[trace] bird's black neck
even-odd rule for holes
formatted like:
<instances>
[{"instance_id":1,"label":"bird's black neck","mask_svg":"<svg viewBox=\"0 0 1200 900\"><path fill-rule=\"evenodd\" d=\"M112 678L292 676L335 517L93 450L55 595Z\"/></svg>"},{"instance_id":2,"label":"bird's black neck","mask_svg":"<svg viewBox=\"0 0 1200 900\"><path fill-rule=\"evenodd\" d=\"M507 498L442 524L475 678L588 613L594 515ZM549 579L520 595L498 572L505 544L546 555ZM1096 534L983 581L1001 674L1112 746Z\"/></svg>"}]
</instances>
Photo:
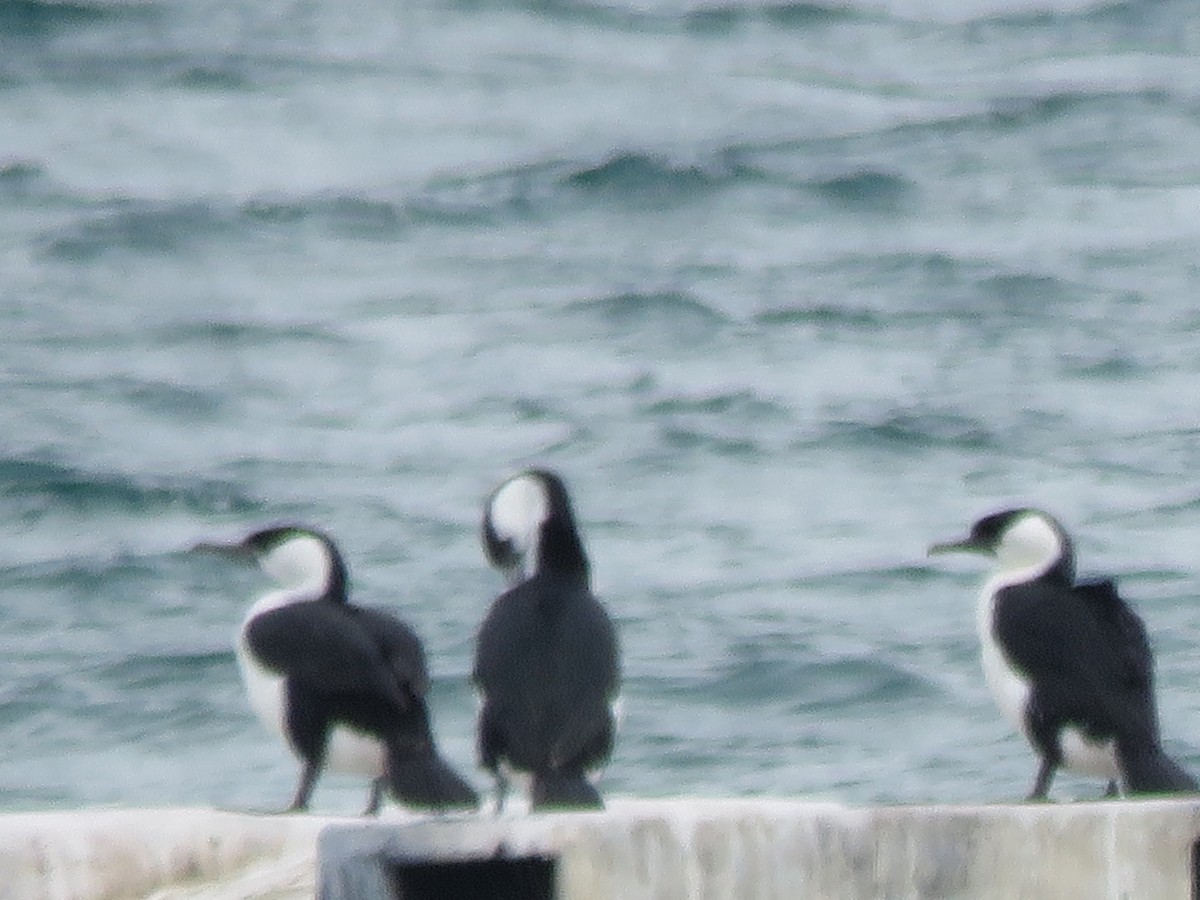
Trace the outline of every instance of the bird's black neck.
<instances>
[{"instance_id":1,"label":"bird's black neck","mask_svg":"<svg viewBox=\"0 0 1200 900\"><path fill-rule=\"evenodd\" d=\"M587 585L590 575L588 558L572 521L555 518L545 522L541 528L540 543L538 557L538 571L557 578L577 581Z\"/></svg>"},{"instance_id":2,"label":"bird's black neck","mask_svg":"<svg viewBox=\"0 0 1200 900\"><path fill-rule=\"evenodd\" d=\"M1075 564L1073 554L1069 548L1040 576L1045 580L1058 584L1069 586L1073 585L1075 578Z\"/></svg>"},{"instance_id":3,"label":"bird's black neck","mask_svg":"<svg viewBox=\"0 0 1200 900\"><path fill-rule=\"evenodd\" d=\"M346 566L339 553L333 550L330 555L328 579L325 591L321 594L321 599L337 603L348 603L348 575Z\"/></svg>"}]
</instances>

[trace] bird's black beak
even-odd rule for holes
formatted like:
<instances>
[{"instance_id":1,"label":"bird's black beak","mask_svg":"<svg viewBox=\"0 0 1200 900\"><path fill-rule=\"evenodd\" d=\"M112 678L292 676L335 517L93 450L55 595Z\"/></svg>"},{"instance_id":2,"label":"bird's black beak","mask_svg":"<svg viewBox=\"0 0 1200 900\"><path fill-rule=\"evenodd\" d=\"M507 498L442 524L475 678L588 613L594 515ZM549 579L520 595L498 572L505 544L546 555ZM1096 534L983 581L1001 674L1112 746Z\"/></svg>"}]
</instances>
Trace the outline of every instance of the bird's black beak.
<instances>
[{"instance_id":1,"label":"bird's black beak","mask_svg":"<svg viewBox=\"0 0 1200 900\"><path fill-rule=\"evenodd\" d=\"M194 545L191 549L192 552L201 553L207 553L221 556L225 558L242 561L249 561L253 558L249 547L244 542L224 542L204 541Z\"/></svg>"},{"instance_id":2,"label":"bird's black beak","mask_svg":"<svg viewBox=\"0 0 1200 900\"><path fill-rule=\"evenodd\" d=\"M965 552L989 554L991 549L969 537L968 538L952 541L935 543L928 548L927 552L928 556Z\"/></svg>"}]
</instances>

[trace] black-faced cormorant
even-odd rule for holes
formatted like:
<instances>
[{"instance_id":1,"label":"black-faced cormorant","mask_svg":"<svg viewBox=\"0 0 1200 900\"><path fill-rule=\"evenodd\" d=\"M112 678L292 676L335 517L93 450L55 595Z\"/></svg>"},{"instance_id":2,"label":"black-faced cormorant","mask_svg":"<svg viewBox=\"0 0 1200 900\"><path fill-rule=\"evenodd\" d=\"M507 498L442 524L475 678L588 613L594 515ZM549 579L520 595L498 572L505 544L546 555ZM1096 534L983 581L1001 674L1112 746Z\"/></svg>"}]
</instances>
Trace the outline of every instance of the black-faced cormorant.
<instances>
[{"instance_id":1,"label":"black-faced cormorant","mask_svg":"<svg viewBox=\"0 0 1200 900\"><path fill-rule=\"evenodd\" d=\"M1125 794L1197 792L1197 781L1164 753L1161 745L1153 684L1153 660L1143 622L1120 597L1112 580L1076 582L1073 544L1059 523L1044 511L1022 507L989 515L975 522L967 539L931 546L930 553L965 551L992 555L999 567L983 586L976 618L986 679L1000 709L1030 743L1041 760L1029 799L1044 799L1059 766L1119 783Z\"/></svg>"},{"instance_id":2,"label":"black-faced cormorant","mask_svg":"<svg viewBox=\"0 0 1200 900\"><path fill-rule=\"evenodd\" d=\"M565 484L556 474L541 469L519 473L499 486L485 502L482 528L484 546L489 561L507 575L511 587L494 601L479 630L472 676L483 700L478 723L478 748L481 765L497 779L497 809L503 806L508 772L531 775L531 809L601 807L601 796L586 775L607 761L613 749L615 724L611 707L619 688L619 654L615 628L601 603L591 593L588 559L578 533Z\"/></svg>"},{"instance_id":3,"label":"black-faced cormorant","mask_svg":"<svg viewBox=\"0 0 1200 900\"><path fill-rule=\"evenodd\" d=\"M315 528L289 525L262 529L233 544L201 544L198 548L255 561L279 586L253 603L236 637L237 660L252 707L266 726L280 734L304 765L290 811L306 810L317 777L324 768L363 775L373 782L367 813L377 812L385 786L405 806L418 809L473 809L479 804L475 791L438 755L432 736L425 696L430 681L420 640L409 627L385 611L354 605L347 600L347 569L333 540Z\"/></svg>"}]
</instances>

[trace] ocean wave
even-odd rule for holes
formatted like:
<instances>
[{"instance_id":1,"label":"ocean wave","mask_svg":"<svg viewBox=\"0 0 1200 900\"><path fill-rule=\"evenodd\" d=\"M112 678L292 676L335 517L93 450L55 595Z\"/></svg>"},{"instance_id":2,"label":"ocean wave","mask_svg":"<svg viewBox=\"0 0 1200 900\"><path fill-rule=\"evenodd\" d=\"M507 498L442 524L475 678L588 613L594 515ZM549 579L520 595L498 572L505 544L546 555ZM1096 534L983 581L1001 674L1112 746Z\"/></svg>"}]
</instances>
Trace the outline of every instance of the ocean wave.
<instances>
[{"instance_id":1,"label":"ocean wave","mask_svg":"<svg viewBox=\"0 0 1200 900\"><path fill-rule=\"evenodd\" d=\"M458 7L474 10L499 6L527 11L545 20L578 23L615 29L669 31L679 29L702 36L723 35L744 27L765 25L783 31L808 30L840 26L855 27L864 23L925 24L929 26L975 28L986 26L1010 29L1038 28L1049 22L1128 23L1138 21L1138 4L1125 0L1084 0L1066 4L1052 0L1000 0L965 3L952 1L915 5L904 0L861 0L846 2L821 2L817 0L749 1L725 0L660 0L651 3L614 0L510 0L498 3L481 0L459 0Z\"/></svg>"},{"instance_id":2,"label":"ocean wave","mask_svg":"<svg viewBox=\"0 0 1200 900\"><path fill-rule=\"evenodd\" d=\"M53 720L56 703L60 696L59 680L53 675L33 673L19 675L9 672L0 688L0 728L19 722L26 722L31 718L40 716L44 720Z\"/></svg>"},{"instance_id":3,"label":"ocean wave","mask_svg":"<svg viewBox=\"0 0 1200 900\"><path fill-rule=\"evenodd\" d=\"M986 256L986 249L972 247L970 252L924 251L853 253L824 260L813 272L851 286L846 298L837 301L819 300L759 310L752 319L762 325L796 325L873 332L900 326L924 327L955 322L973 331L988 330L1017 321L1038 321L1062 315L1065 308L1104 299L1108 292L1055 273L1014 267L1002 258ZM853 286L882 284L891 286L886 299L873 292L859 296Z\"/></svg>"},{"instance_id":4,"label":"ocean wave","mask_svg":"<svg viewBox=\"0 0 1200 900\"><path fill-rule=\"evenodd\" d=\"M209 671L230 669L236 660L232 645L224 648L201 650L183 647L174 652L160 652L119 657L104 664L99 672L100 676L124 689L138 690L152 689L158 684L176 679L194 679Z\"/></svg>"},{"instance_id":5,"label":"ocean wave","mask_svg":"<svg viewBox=\"0 0 1200 900\"><path fill-rule=\"evenodd\" d=\"M478 229L504 223L554 219L601 203L635 210L676 208L711 199L725 191L748 185L806 191L854 212L897 211L917 191L913 182L899 174L877 166L848 167L841 171L790 172L777 158L784 152L778 146L734 144L682 154L633 149L615 150L601 159L555 159L433 180L393 197L381 190L299 195L273 194L242 199L198 196L157 199L121 196L96 200L85 199L58 181L36 161L20 161L0 171L0 193L21 194L37 184L45 199L73 211L65 222L40 235L40 250L55 259L85 263L115 252L165 256L184 254L198 246L232 240L241 242L313 226L339 237L364 241L392 241L419 227Z\"/></svg>"},{"instance_id":6,"label":"ocean wave","mask_svg":"<svg viewBox=\"0 0 1200 900\"><path fill-rule=\"evenodd\" d=\"M527 11L543 19L625 30L652 30L667 31L677 28L700 35L724 34L737 27L758 23L789 30L814 27L865 18L876 18L878 14L868 9L856 9L848 4L796 1L752 3L726 2L693 2L689 0L670 0L660 3L643 3L597 2L593 0L508 0L503 6ZM484 0L460 0L458 7L475 10L483 6ZM493 9L496 3L486 3Z\"/></svg>"},{"instance_id":7,"label":"ocean wave","mask_svg":"<svg viewBox=\"0 0 1200 900\"><path fill-rule=\"evenodd\" d=\"M0 6L0 33L6 37L42 38L54 33L128 17L137 14L145 14L154 8L148 4L67 2L58 0L5 0Z\"/></svg>"},{"instance_id":8,"label":"ocean wave","mask_svg":"<svg viewBox=\"0 0 1200 900\"><path fill-rule=\"evenodd\" d=\"M978 451L1001 447L1000 438L980 419L960 412L912 409L886 412L876 417L842 418L831 412L820 435L808 443L824 444L840 447L883 448L916 450L939 447Z\"/></svg>"},{"instance_id":9,"label":"ocean wave","mask_svg":"<svg viewBox=\"0 0 1200 900\"><path fill-rule=\"evenodd\" d=\"M804 149L797 145L786 146L775 141L762 143L735 142L702 150L694 150L687 156L639 151L616 151L596 165L581 161L565 164L569 171L559 178L562 186L590 197L618 198L636 208L678 205L740 186L761 185L810 193L853 211L897 211L915 195L918 185L896 170L867 164L839 165L835 168L807 164L797 171L794 162Z\"/></svg>"},{"instance_id":10,"label":"ocean wave","mask_svg":"<svg viewBox=\"0 0 1200 900\"><path fill-rule=\"evenodd\" d=\"M285 344L308 343L328 346L332 348L343 348L353 345L349 339L326 326L293 322L276 323L260 321L214 318L189 320L165 325L142 332L141 341L152 341L160 346L193 345L228 348L257 349Z\"/></svg>"},{"instance_id":11,"label":"ocean wave","mask_svg":"<svg viewBox=\"0 0 1200 900\"><path fill-rule=\"evenodd\" d=\"M1018 136L1028 140L1043 129L1063 123L1091 123L1095 116L1111 117L1120 114L1141 119L1168 106L1175 116L1186 116L1191 108L1191 97L1172 75L1170 58L1145 60L1132 58L1115 65L1112 56L1098 55L1049 62L1038 70L987 75L943 99L913 97L899 115L888 115L847 132L746 144L747 161L766 176L799 186L821 182L822 173L793 169L797 160L803 166L844 164L864 153L867 161L892 148L910 157L914 149L927 145L931 151L944 152L948 141L977 141L981 135L996 139ZM888 188L896 192L905 189L906 174L886 166L877 168L876 175L899 179ZM862 84L857 90L887 100L886 90ZM875 164L863 164L864 171L871 171Z\"/></svg>"},{"instance_id":12,"label":"ocean wave","mask_svg":"<svg viewBox=\"0 0 1200 900\"><path fill-rule=\"evenodd\" d=\"M944 578L944 573L935 567L924 564L900 564L873 568L818 572L789 580L789 588L815 592L832 589L862 596L869 596L887 588L893 588L897 585L920 586L930 583L935 583Z\"/></svg>"},{"instance_id":13,"label":"ocean wave","mask_svg":"<svg viewBox=\"0 0 1200 900\"><path fill-rule=\"evenodd\" d=\"M559 315L565 318L582 317L590 324L600 326L612 337L633 335L644 337L647 332L654 332L674 342L691 343L711 337L729 321L725 315L689 292L667 290L663 291L632 291L571 303Z\"/></svg>"},{"instance_id":14,"label":"ocean wave","mask_svg":"<svg viewBox=\"0 0 1200 900\"><path fill-rule=\"evenodd\" d=\"M840 205L857 211L874 210L892 212L898 211L915 192L915 184L900 174L876 169L864 169L822 179L814 180L811 184L812 189Z\"/></svg>"},{"instance_id":15,"label":"ocean wave","mask_svg":"<svg viewBox=\"0 0 1200 900\"><path fill-rule=\"evenodd\" d=\"M784 30L809 30L821 27L886 22L947 27L1024 29L1074 21L1128 26L1145 20L1144 5L1128 0L978 0L968 3L953 0L915 5L905 0L850 0L846 2L821 2L817 0L742 2L735 0L659 0L650 3L611 0L458 0L457 7L471 11L501 7L526 11L543 19L627 30L670 30L678 27L700 35L724 35L737 28L760 24Z\"/></svg>"},{"instance_id":16,"label":"ocean wave","mask_svg":"<svg viewBox=\"0 0 1200 900\"><path fill-rule=\"evenodd\" d=\"M554 189L557 163L515 167L479 174L437 178L424 185L410 200L407 206L416 221L427 224L476 226L494 224L502 218L525 219L536 209L545 205Z\"/></svg>"},{"instance_id":17,"label":"ocean wave","mask_svg":"<svg viewBox=\"0 0 1200 900\"><path fill-rule=\"evenodd\" d=\"M124 251L152 255L179 255L207 242L225 240L243 241L281 229L289 229L315 224L340 237L361 240L392 240L408 226L410 220L405 208L389 200L354 194L338 195L317 195L298 199L256 198L235 204L219 199L189 198L161 201L122 198L95 204L58 229L42 235L41 246L46 255L65 261L88 262L112 252ZM62 197L68 201L79 202L77 197Z\"/></svg>"},{"instance_id":18,"label":"ocean wave","mask_svg":"<svg viewBox=\"0 0 1200 900\"><path fill-rule=\"evenodd\" d=\"M252 511L259 505L232 483L212 480L159 478L131 475L117 471L95 472L62 463L23 458L0 459L0 495L12 503L28 507L32 502L42 509L63 508L73 511L104 511L119 510L142 514L176 507L205 514Z\"/></svg>"},{"instance_id":19,"label":"ocean wave","mask_svg":"<svg viewBox=\"0 0 1200 900\"><path fill-rule=\"evenodd\" d=\"M479 225L514 219L521 220L559 213L581 202L616 202L636 209L673 207L685 203L733 184L743 173L731 168L720 152L703 155L698 161L682 161L664 152L619 148L598 160L589 158L543 160L492 171L434 180L427 184L404 205L413 220L456 225Z\"/></svg>"},{"instance_id":20,"label":"ocean wave","mask_svg":"<svg viewBox=\"0 0 1200 900\"><path fill-rule=\"evenodd\" d=\"M780 404L763 398L751 391L735 390L690 396L676 395L652 400L643 407L643 411L652 415L689 415L730 417L751 420L773 419L781 417L790 417L788 410Z\"/></svg>"},{"instance_id":21,"label":"ocean wave","mask_svg":"<svg viewBox=\"0 0 1200 900\"><path fill-rule=\"evenodd\" d=\"M653 149L615 148L600 158L566 158L543 160L493 171L436 180L425 186L406 206L415 214L453 224L493 223L504 218L524 219L556 213L583 202L616 203L634 209L675 207L711 195L746 179L757 180L760 175L741 163L739 146L695 153L689 157Z\"/></svg>"},{"instance_id":22,"label":"ocean wave","mask_svg":"<svg viewBox=\"0 0 1200 900\"><path fill-rule=\"evenodd\" d=\"M412 219L405 206L384 198L377 198L356 194L333 194L308 197L297 200L264 198L253 199L243 204L238 211L241 219L270 226L314 222L324 226L340 236L364 239L391 239L403 231Z\"/></svg>"},{"instance_id":23,"label":"ocean wave","mask_svg":"<svg viewBox=\"0 0 1200 900\"><path fill-rule=\"evenodd\" d=\"M1085 86L1060 85L1053 83L1028 85L1028 93L1014 94L1002 94L991 99L984 110L976 116L960 119L965 125L974 121L988 128L1018 131L1078 114L1090 114L1095 107L1102 106L1105 113L1111 116L1115 102L1158 105L1170 99L1172 93L1155 78L1148 84L1140 74L1128 84L1111 84L1105 78L1089 79L1090 83ZM1081 73L1073 80L1082 81L1087 77L1087 73Z\"/></svg>"},{"instance_id":24,"label":"ocean wave","mask_svg":"<svg viewBox=\"0 0 1200 900\"><path fill-rule=\"evenodd\" d=\"M721 34L742 26L762 22L782 30L807 29L863 18L862 14L845 5L808 2L785 2L757 4L729 3L717 3L684 11L680 18L686 29L703 34Z\"/></svg>"},{"instance_id":25,"label":"ocean wave","mask_svg":"<svg viewBox=\"0 0 1200 900\"><path fill-rule=\"evenodd\" d=\"M1093 355L1065 354L1061 358L1062 369L1065 375L1090 379L1109 380L1116 382L1121 382L1136 376L1146 370L1146 366L1134 356L1118 350L1113 350Z\"/></svg>"},{"instance_id":26,"label":"ocean wave","mask_svg":"<svg viewBox=\"0 0 1200 900\"><path fill-rule=\"evenodd\" d=\"M0 583L9 588L34 586L40 591L68 591L87 596L103 596L118 582L152 579L159 574L157 568L147 560L126 555L74 553L69 556L59 556L13 565L0 571Z\"/></svg>"},{"instance_id":27,"label":"ocean wave","mask_svg":"<svg viewBox=\"0 0 1200 900\"><path fill-rule=\"evenodd\" d=\"M225 46L204 47L175 45L149 28L140 40L128 43L128 35L122 35L113 46L84 49L74 44L61 50L55 43L39 44L26 53L13 53L10 59L0 58L0 83L7 81L14 85L50 83L64 90L81 89L89 91L135 86L141 91L164 89L214 93L229 97L252 91L281 77L314 68L324 68L335 72L347 64L336 61L315 60L299 51L293 54L274 52L270 48L232 50Z\"/></svg>"},{"instance_id":28,"label":"ocean wave","mask_svg":"<svg viewBox=\"0 0 1200 900\"><path fill-rule=\"evenodd\" d=\"M673 451L700 451L720 457L731 457L752 458L761 453L761 446L754 436L747 434L720 433L716 430L680 423L672 423L661 427L660 436L665 445Z\"/></svg>"},{"instance_id":29,"label":"ocean wave","mask_svg":"<svg viewBox=\"0 0 1200 900\"><path fill-rule=\"evenodd\" d=\"M869 309L854 308L827 303L819 303L808 306L786 307L760 311L753 316L753 321L760 325L811 325L830 328L842 331L848 329L873 331L887 326L891 317Z\"/></svg>"},{"instance_id":30,"label":"ocean wave","mask_svg":"<svg viewBox=\"0 0 1200 900\"><path fill-rule=\"evenodd\" d=\"M906 214L927 188L919 176L871 158L878 155L877 143L933 141L967 129L1011 129L1027 116L1053 117L1095 101L1107 103L1123 89L1099 84L1093 92L1032 84L1029 94L928 110L928 117L836 139L737 141L679 148L617 146L596 157L547 158L500 168L431 179L426 183L391 194L385 189L292 195L263 195L241 200L223 197L183 197L167 200L122 197L82 202L64 186L51 198L80 208L70 219L42 236L41 247L52 258L86 262L113 251L172 256L211 241L244 241L279 230L317 227L348 239L390 241L403 237L409 229L427 226L477 228L531 220L554 220L581 210L612 205L633 210L686 208L691 203L710 203L723 193L747 187L804 193L851 213ZM53 177L34 159L0 170L0 193L53 188ZM1139 82L1127 86L1135 102L1143 102L1155 89Z\"/></svg>"},{"instance_id":31,"label":"ocean wave","mask_svg":"<svg viewBox=\"0 0 1200 900\"><path fill-rule=\"evenodd\" d=\"M1055 3L1050 0L996 0L994 5L977 10L965 23L974 23L1025 28L1067 23L1073 21L1088 23L1112 22L1121 25L1137 24L1146 21L1149 5L1139 0L1080 0L1072 4Z\"/></svg>"},{"instance_id":32,"label":"ocean wave","mask_svg":"<svg viewBox=\"0 0 1200 900\"><path fill-rule=\"evenodd\" d=\"M166 254L178 252L200 240L230 229L229 217L220 213L212 204L201 200L188 200L158 203L138 200L122 200L105 206L98 212L85 214L69 225L42 237L44 251L53 258L71 261L89 261L111 250L125 250L143 254Z\"/></svg>"},{"instance_id":33,"label":"ocean wave","mask_svg":"<svg viewBox=\"0 0 1200 900\"><path fill-rule=\"evenodd\" d=\"M667 156L641 152L616 152L598 163L578 168L564 177L563 182L566 186L588 193L627 198L638 205L659 204L664 200L679 201L705 192L737 175L713 156L710 166L695 162L676 161Z\"/></svg>"},{"instance_id":34,"label":"ocean wave","mask_svg":"<svg viewBox=\"0 0 1200 900\"><path fill-rule=\"evenodd\" d=\"M253 81L246 73L243 66L236 65L232 59L220 62L196 62L184 65L167 79L169 83L187 89L218 92L240 92L250 89L253 85Z\"/></svg>"},{"instance_id":35,"label":"ocean wave","mask_svg":"<svg viewBox=\"0 0 1200 900\"><path fill-rule=\"evenodd\" d=\"M162 380L121 377L108 380L108 385L116 389L124 400L136 407L159 415L178 416L193 424L206 420L215 420L222 411L224 404L211 392Z\"/></svg>"},{"instance_id":36,"label":"ocean wave","mask_svg":"<svg viewBox=\"0 0 1200 900\"><path fill-rule=\"evenodd\" d=\"M984 317L994 313L1008 319L1014 316L1036 319L1060 317L1066 304L1086 299L1091 295L1089 291L1059 276L1019 270L981 273L975 281L975 294L985 302L974 311Z\"/></svg>"},{"instance_id":37,"label":"ocean wave","mask_svg":"<svg viewBox=\"0 0 1200 900\"><path fill-rule=\"evenodd\" d=\"M1144 17L1147 4L1132 0L969 0L937 0L921 4L914 4L905 0L850 0L849 7L863 13L871 13L901 22L948 26L973 27L983 25L997 25L1013 27L1040 27L1048 23L1063 23L1075 21L1094 22L1113 21L1124 24L1132 16L1135 21Z\"/></svg>"},{"instance_id":38,"label":"ocean wave","mask_svg":"<svg viewBox=\"0 0 1200 900\"><path fill-rule=\"evenodd\" d=\"M758 649L740 650L735 646L731 652L733 659L718 670L716 677L697 685L709 701L722 705L739 706L751 701L757 705L767 701L781 703L791 712L812 712L930 697L939 693L936 685L904 667L890 662L878 655L826 659L808 658L812 652L800 648L783 656L764 656Z\"/></svg>"},{"instance_id":39,"label":"ocean wave","mask_svg":"<svg viewBox=\"0 0 1200 900\"><path fill-rule=\"evenodd\" d=\"M179 729L224 731L238 726L229 720L228 699L236 695L233 691L235 664L232 646L227 649L195 649L181 646L177 651L158 649L142 653L113 649L88 654L85 662L74 667L81 677L71 681L61 681L55 686L53 704L60 710L59 727L69 717L73 729L83 734L98 726L103 727L106 737L117 741L131 741L151 747L160 744L173 746Z\"/></svg>"},{"instance_id":40,"label":"ocean wave","mask_svg":"<svg viewBox=\"0 0 1200 900\"><path fill-rule=\"evenodd\" d=\"M700 393L692 396L678 394L648 399L640 408L639 417L655 423L658 440L657 452L667 449L674 458L681 452L697 451L717 456L748 458L763 452L764 445L785 444L793 428L792 413L781 404L760 397L750 391L732 390Z\"/></svg>"},{"instance_id":41,"label":"ocean wave","mask_svg":"<svg viewBox=\"0 0 1200 900\"><path fill-rule=\"evenodd\" d=\"M46 172L44 167L36 161L19 159L0 164L0 195L5 194L12 196L18 196L26 194L33 185L40 180L44 179Z\"/></svg>"}]
</instances>

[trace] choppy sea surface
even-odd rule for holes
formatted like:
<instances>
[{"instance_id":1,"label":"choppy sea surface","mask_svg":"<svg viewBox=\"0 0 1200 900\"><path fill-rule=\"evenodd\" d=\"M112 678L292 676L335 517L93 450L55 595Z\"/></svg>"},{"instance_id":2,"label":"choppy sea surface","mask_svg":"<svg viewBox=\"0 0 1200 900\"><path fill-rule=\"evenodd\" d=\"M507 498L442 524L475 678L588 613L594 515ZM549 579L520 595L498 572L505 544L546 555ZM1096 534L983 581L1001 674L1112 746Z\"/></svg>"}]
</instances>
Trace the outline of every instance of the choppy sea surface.
<instances>
[{"instance_id":1,"label":"choppy sea surface","mask_svg":"<svg viewBox=\"0 0 1200 900\"><path fill-rule=\"evenodd\" d=\"M557 468L571 487L600 592L619 625L624 651L624 725L604 789L620 796L789 794L867 804L1016 800L1032 783L1034 759L996 712L982 680L974 631L978 565L924 556L930 542L962 535L977 515L1018 502L1052 509L1076 536L1082 573L1115 574L1152 634L1167 747L1200 773L1200 7L1186 0L1096 3L1068 0L389 0L3 0L0 25L0 807L10 810L141 804L283 805L298 767L253 717L239 684L230 640L263 577L187 551L194 542L289 519L319 524L338 537L351 568L353 598L400 612L427 642L436 733L447 755L475 778L470 660L476 627L501 580L486 568L477 535L481 499L509 472L531 463ZM357 780L327 775L315 795L318 810L356 812L366 796ZM1062 775L1056 797L1095 797L1103 786Z\"/></svg>"}]
</instances>

